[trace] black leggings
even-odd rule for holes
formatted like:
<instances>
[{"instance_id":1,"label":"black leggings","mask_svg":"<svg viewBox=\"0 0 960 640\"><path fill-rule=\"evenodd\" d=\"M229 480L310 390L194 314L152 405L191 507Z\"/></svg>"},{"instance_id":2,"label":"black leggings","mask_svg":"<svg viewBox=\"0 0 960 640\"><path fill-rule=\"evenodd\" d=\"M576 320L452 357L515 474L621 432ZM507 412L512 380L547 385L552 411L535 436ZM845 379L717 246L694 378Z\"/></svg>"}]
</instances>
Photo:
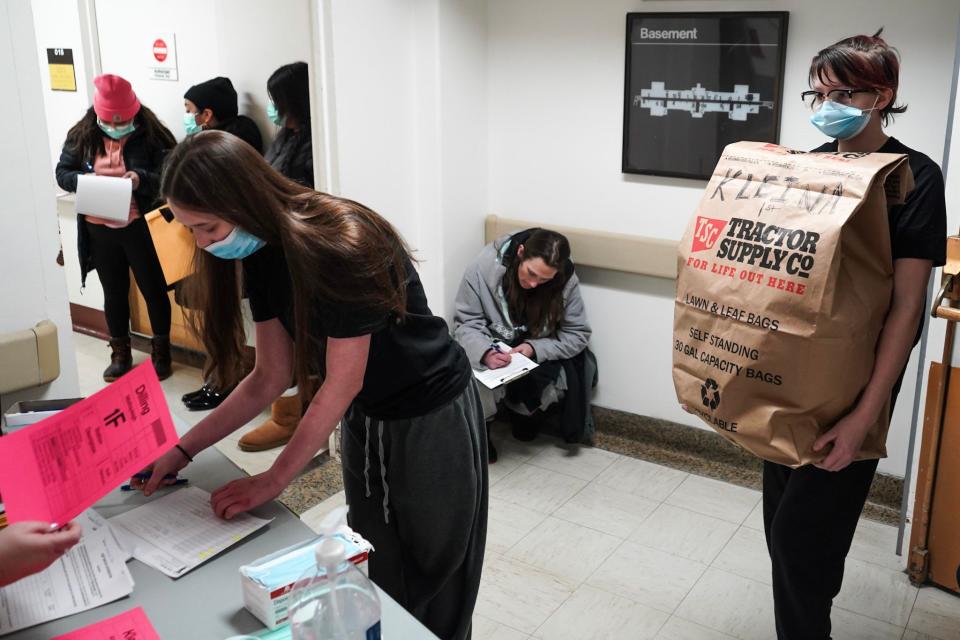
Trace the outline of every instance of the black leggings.
<instances>
[{"instance_id":1,"label":"black leggings","mask_svg":"<svg viewBox=\"0 0 960 640\"><path fill-rule=\"evenodd\" d=\"M129 296L130 281L129 270L133 271L137 285L145 300L154 336L169 336L171 321L171 308L164 275L145 220L139 216L126 227L118 229L85 222L89 231L90 253L104 292L104 309L109 332L112 338L128 337L130 319Z\"/></svg>"},{"instance_id":2,"label":"black leggings","mask_svg":"<svg viewBox=\"0 0 960 640\"><path fill-rule=\"evenodd\" d=\"M763 471L763 505L765 532L773 570L773 589L777 635L778 640L829 640L831 633L830 614L833 600L841 590L845 561L878 464L876 459L853 462L840 472L830 472L808 465L795 469L765 461Z\"/></svg>"}]
</instances>

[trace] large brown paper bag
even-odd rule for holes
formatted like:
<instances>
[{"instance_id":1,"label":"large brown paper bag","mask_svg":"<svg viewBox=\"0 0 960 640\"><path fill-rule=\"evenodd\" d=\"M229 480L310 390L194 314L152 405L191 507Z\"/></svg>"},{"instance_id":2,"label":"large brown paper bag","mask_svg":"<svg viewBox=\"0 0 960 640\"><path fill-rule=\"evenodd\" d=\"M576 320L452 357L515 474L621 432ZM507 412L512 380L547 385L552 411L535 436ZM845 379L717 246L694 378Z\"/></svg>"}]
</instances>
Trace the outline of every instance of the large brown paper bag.
<instances>
[{"instance_id":1,"label":"large brown paper bag","mask_svg":"<svg viewBox=\"0 0 960 640\"><path fill-rule=\"evenodd\" d=\"M771 144L743 142L726 147L680 245L673 342L673 375L678 400L725 437L766 460L795 467L823 460L827 451L813 452L813 441L854 408L871 375L878 338L891 301L893 274L887 207L901 202L914 184L906 155L869 153L802 153ZM886 407L866 438L856 459L883 458L890 413Z\"/></svg>"}]
</instances>

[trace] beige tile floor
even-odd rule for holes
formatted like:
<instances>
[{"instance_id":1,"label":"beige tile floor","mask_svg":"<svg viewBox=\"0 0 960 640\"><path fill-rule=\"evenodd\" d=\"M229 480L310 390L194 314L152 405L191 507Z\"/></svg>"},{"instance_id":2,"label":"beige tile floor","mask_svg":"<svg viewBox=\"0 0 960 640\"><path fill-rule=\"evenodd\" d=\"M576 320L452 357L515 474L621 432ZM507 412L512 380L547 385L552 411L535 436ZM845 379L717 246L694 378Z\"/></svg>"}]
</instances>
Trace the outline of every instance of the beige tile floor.
<instances>
[{"instance_id":1,"label":"beige tile floor","mask_svg":"<svg viewBox=\"0 0 960 640\"><path fill-rule=\"evenodd\" d=\"M670 640L770 640L774 638L769 566L762 529L760 493L601 450L564 448L555 440L543 437L532 443L516 443L499 424L494 434L501 460L490 468L491 489L487 553L473 636L475 640L584 640L614 638ZM834 606L834 640L960 640L960 598L933 588L915 589L902 572L903 562L894 552L896 529L862 519L847 562L843 589ZM104 386L99 376L107 360L107 349L103 342L77 335L77 353L83 393L88 394ZM206 414L183 411L179 396L198 387L201 380L196 370L177 365L174 376L163 383L171 410L192 425ZM267 468L278 453L242 454L234 445L241 431L220 449L250 474ZM313 528L328 510L344 502L342 491L304 513L301 518Z\"/></svg>"}]
</instances>

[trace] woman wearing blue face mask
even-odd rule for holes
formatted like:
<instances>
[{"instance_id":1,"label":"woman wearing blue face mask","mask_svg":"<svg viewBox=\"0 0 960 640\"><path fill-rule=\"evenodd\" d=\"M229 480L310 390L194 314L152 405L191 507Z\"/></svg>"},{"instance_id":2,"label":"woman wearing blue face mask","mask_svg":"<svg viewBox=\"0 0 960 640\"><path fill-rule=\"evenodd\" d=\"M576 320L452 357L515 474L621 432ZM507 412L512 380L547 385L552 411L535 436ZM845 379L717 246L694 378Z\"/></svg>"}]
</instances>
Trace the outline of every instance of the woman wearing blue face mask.
<instances>
[{"instance_id":1,"label":"woman wearing blue face mask","mask_svg":"<svg viewBox=\"0 0 960 640\"><path fill-rule=\"evenodd\" d=\"M122 222L78 214L78 247L83 285L90 270L96 270L104 291L104 310L110 336L111 362L103 375L105 381L110 382L125 374L132 366L129 326L129 271L133 271L138 286L145 300L153 333L152 358L159 377L163 379L172 374L169 337L171 321L171 310L165 278L143 215L158 206L160 171L165 154L177 144L172 134L149 109L141 105L129 82L116 75L105 74L95 78L94 105L68 133L56 171L57 182L64 191L75 192L79 175L86 173L129 178L133 188L128 219Z\"/></svg>"},{"instance_id":2,"label":"woman wearing blue face mask","mask_svg":"<svg viewBox=\"0 0 960 640\"><path fill-rule=\"evenodd\" d=\"M308 66L303 62L296 62L279 67L269 78L267 88L270 100L267 107L268 118L279 128L276 137L265 155L267 162L283 175L313 189L314 184L310 113Z\"/></svg>"},{"instance_id":3,"label":"woman wearing blue face mask","mask_svg":"<svg viewBox=\"0 0 960 640\"><path fill-rule=\"evenodd\" d=\"M188 136L204 130L220 130L235 135L249 144L258 152L263 151L263 140L257 124L250 118L239 113L238 95L230 79L225 77L217 77L190 87L184 94L184 130ZM230 394L244 371L240 370L223 379L206 378L201 388L182 395L182 403L192 411L201 411L215 408ZM191 305L184 293L188 286L189 277L175 284L175 300L183 308Z\"/></svg>"},{"instance_id":4,"label":"woman wearing blue face mask","mask_svg":"<svg viewBox=\"0 0 960 640\"><path fill-rule=\"evenodd\" d=\"M215 514L228 519L274 498L301 472L343 418L343 472L351 526L377 548L370 560L370 577L442 639L464 640L470 636L471 618L478 591L485 543L488 491L486 439L480 396L465 352L452 338L446 322L432 313L405 240L384 218L357 202L312 191L276 173L246 144L222 132L209 131L190 136L172 152L163 175L162 190L176 218L193 231L198 246L197 280L191 294L199 312L192 322L216 365L229 369L241 355L235 347L242 335L239 271L243 276L256 329L256 364L225 401L181 439L179 448L157 459L144 489L147 495L188 464L194 455L246 424L287 389L293 372L307 408L292 439L267 472L227 484L211 495ZM318 373L323 380L318 392L308 393L309 379Z\"/></svg>"},{"instance_id":5,"label":"woman wearing blue face mask","mask_svg":"<svg viewBox=\"0 0 960 640\"><path fill-rule=\"evenodd\" d=\"M237 136L252 146L257 152L262 152L263 144L261 133L255 122L247 116L239 114L238 95L229 78L217 77L190 87L184 95L184 129L188 136L203 130L222 130Z\"/></svg>"},{"instance_id":6,"label":"woman wearing blue face mask","mask_svg":"<svg viewBox=\"0 0 960 640\"><path fill-rule=\"evenodd\" d=\"M875 367L859 400L850 413L817 440L813 448L827 454L821 463L794 469L769 462L764 462L763 497L765 533L771 559L777 635L780 640L828 640L831 632L830 607L841 588L844 564L879 461L875 460L853 461L868 431L882 410L893 411L910 353L920 339L926 291L932 268L945 263L946 219L943 178L940 168L928 157L887 135L883 128L907 108L897 104L899 61L897 53L877 35L852 37L823 49L813 58L809 75L810 89L801 96L813 111L809 121L832 140L813 152L850 153L891 153L908 155L915 183L904 204L889 210L889 228L894 264L894 296L876 348Z\"/></svg>"}]
</instances>

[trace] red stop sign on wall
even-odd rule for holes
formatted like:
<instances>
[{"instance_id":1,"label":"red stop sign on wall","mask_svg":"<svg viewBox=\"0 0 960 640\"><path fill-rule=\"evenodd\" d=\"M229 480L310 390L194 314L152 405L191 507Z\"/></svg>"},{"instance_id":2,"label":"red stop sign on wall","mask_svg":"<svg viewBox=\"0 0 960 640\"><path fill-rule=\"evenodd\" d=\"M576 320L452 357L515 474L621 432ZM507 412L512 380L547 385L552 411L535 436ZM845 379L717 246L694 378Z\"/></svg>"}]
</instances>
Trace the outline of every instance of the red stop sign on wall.
<instances>
[{"instance_id":1,"label":"red stop sign on wall","mask_svg":"<svg viewBox=\"0 0 960 640\"><path fill-rule=\"evenodd\" d=\"M153 54L156 60L162 63L167 57L168 52L167 45L163 39L156 39L152 46Z\"/></svg>"}]
</instances>

